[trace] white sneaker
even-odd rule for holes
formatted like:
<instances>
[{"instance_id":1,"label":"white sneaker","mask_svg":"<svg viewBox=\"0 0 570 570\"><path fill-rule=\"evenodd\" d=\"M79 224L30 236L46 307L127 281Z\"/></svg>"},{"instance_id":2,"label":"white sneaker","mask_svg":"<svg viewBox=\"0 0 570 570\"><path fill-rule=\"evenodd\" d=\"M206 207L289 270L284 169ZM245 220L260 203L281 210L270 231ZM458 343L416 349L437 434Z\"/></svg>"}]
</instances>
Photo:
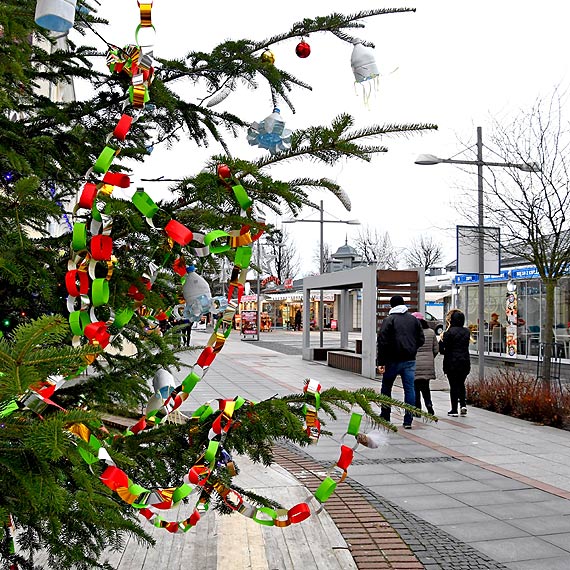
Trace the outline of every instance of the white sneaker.
<instances>
[{"instance_id":1,"label":"white sneaker","mask_svg":"<svg viewBox=\"0 0 570 570\"><path fill-rule=\"evenodd\" d=\"M461 407L460 411L460 415L462 416L466 416L467 414L467 408L465 407Z\"/></svg>"}]
</instances>

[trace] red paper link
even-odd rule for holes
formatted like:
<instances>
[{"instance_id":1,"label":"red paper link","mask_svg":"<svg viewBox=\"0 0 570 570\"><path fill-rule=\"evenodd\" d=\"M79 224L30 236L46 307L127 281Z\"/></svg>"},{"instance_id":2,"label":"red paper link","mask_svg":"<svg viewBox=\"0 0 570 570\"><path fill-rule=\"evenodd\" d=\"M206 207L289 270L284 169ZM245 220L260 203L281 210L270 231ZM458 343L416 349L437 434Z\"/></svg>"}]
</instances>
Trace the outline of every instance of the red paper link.
<instances>
[{"instance_id":1,"label":"red paper link","mask_svg":"<svg viewBox=\"0 0 570 570\"><path fill-rule=\"evenodd\" d=\"M212 426L212 430L218 435L223 431L227 433L231 426L232 421L229 417L222 413L213 421ZM224 425L222 425L222 421L225 421Z\"/></svg>"},{"instance_id":2,"label":"red paper link","mask_svg":"<svg viewBox=\"0 0 570 570\"><path fill-rule=\"evenodd\" d=\"M198 465L191 468L188 474L188 479L192 484L197 485L203 486L209 478L210 474L210 469L203 465Z\"/></svg>"},{"instance_id":3,"label":"red paper link","mask_svg":"<svg viewBox=\"0 0 570 570\"><path fill-rule=\"evenodd\" d=\"M113 134L119 141L124 141L132 125L133 117L126 114L123 114L120 119L115 128Z\"/></svg>"},{"instance_id":4,"label":"red paper link","mask_svg":"<svg viewBox=\"0 0 570 570\"><path fill-rule=\"evenodd\" d=\"M311 515L309 506L305 503L300 503L288 510L288 518L292 524L299 523L306 519Z\"/></svg>"},{"instance_id":5,"label":"red paper link","mask_svg":"<svg viewBox=\"0 0 570 570\"><path fill-rule=\"evenodd\" d=\"M84 334L92 343L96 342L100 344L103 349L109 344L110 339L110 335L107 330L107 326L105 322L99 321L100 322L91 323L86 326L84 330Z\"/></svg>"},{"instance_id":6,"label":"red paper link","mask_svg":"<svg viewBox=\"0 0 570 570\"><path fill-rule=\"evenodd\" d=\"M129 487L129 480L127 474L120 469L114 466L109 466L100 476L101 481L109 488L114 491L120 487Z\"/></svg>"},{"instance_id":7,"label":"red paper link","mask_svg":"<svg viewBox=\"0 0 570 570\"><path fill-rule=\"evenodd\" d=\"M353 461L354 451L349 446L341 445L341 452L339 460L337 462L337 466L342 470L346 471L352 462Z\"/></svg>"},{"instance_id":8,"label":"red paper link","mask_svg":"<svg viewBox=\"0 0 570 570\"><path fill-rule=\"evenodd\" d=\"M88 182L84 185L83 190L79 199L78 203L78 207L87 209L91 210L95 199L98 192L97 186L93 183Z\"/></svg>"},{"instance_id":9,"label":"red paper link","mask_svg":"<svg viewBox=\"0 0 570 570\"><path fill-rule=\"evenodd\" d=\"M179 222L175 220L170 220L165 227L164 230L171 239L182 246L185 246L192 241L193 237L193 233L185 226Z\"/></svg>"},{"instance_id":10,"label":"red paper link","mask_svg":"<svg viewBox=\"0 0 570 570\"><path fill-rule=\"evenodd\" d=\"M108 185L115 186L122 188L130 188L130 179L128 175L120 173L113 173L107 172L103 178L103 183Z\"/></svg>"},{"instance_id":11,"label":"red paper link","mask_svg":"<svg viewBox=\"0 0 570 570\"><path fill-rule=\"evenodd\" d=\"M113 245L113 241L111 236L105 235L95 235L91 240L90 245L90 249L92 258L99 261L106 260L110 260L112 255Z\"/></svg>"},{"instance_id":12,"label":"red paper link","mask_svg":"<svg viewBox=\"0 0 570 570\"><path fill-rule=\"evenodd\" d=\"M153 517L153 513L150 509L146 508L139 510L139 514L143 516L148 520L149 520Z\"/></svg>"},{"instance_id":13,"label":"red paper link","mask_svg":"<svg viewBox=\"0 0 570 570\"><path fill-rule=\"evenodd\" d=\"M66 287L67 291L70 296L76 297L87 294L89 290L89 279L87 273L77 270L71 270L66 273L65 279Z\"/></svg>"},{"instance_id":14,"label":"red paper link","mask_svg":"<svg viewBox=\"0 0 570 570\"><path fill-rule=\"evenodd\" d=\"M173 266L172 267L175 272L179 275L183 277L186 275L187 271L185 262L184 258L180 257L173 262Z\"/></svg>"},{"instance_id":15,"label":"red paper link","mask_svg":"<svg viewBox=\"0 0 570 570\"><path fill-rule=\"evenodd\" d=\"M197 360L196 364L203 368L210 366L214 359L216 355L212 346L206 346L203 350Z\"/></svg>"},{"instance_id":16,"label":"red paper link","mask_svg":"<svg viewBox=\"0 0 570 570\"><path fill-rule=\"evenodd\" d=\"M200 515L198 511L196 509L188 519L189 524L193 526L194 526L197 524L200 519Z\"/></svg>"},{"instance_id":17,"label":"red paper link","mask_svg":"<svg viewBox=\"0 0 570 570\"><path fill-rule=\"evenodd\" d=\"M165 527L167 531L172 532L170 533L175 533L178 531L179 525L177 522L169 522Z\"/></svg>"},{"instance_id":18,"label":"red paper link","mask_svg":"<svg viewBox=\"0 0 570 570\"><path fill-rule=\"evenodd\" d=\"M147 418L143 417L141 419L137 421L137 423L133 425L130 429L130 431L134 434L136 434L145 429L147 424L146 423L146 419Z\"/></svg>"},{"instance_id":19,"label":"red paper link","mask_svg":"<svg viewBox=\"0 0 570 570\"><path fill-rule=\"evenodd\" d=\"M236 287L236 285L230 284L228 290L228 301L232 300L234 288L237 287L237 303L239 304L244 291L244 285L239 283Z\"/></svg>"}]
</instances>

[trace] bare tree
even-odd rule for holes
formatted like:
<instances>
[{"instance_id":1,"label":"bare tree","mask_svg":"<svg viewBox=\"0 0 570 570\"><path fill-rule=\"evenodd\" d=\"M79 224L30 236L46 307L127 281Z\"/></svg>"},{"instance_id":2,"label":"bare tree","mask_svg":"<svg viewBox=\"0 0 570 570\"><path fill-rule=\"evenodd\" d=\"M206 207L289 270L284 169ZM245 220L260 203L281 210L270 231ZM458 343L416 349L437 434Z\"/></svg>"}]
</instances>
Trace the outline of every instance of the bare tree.
<instances>
[{"instance_id":1,"label":"bare tree","mask_svg":"<svg viewBox=\"0 0 570 570\"><path fill-rule=\"evenodd\" d=\"M264 261L264 268L269 274L277 277L282 284L286 278L294 279L299 272L300 265L296 247L290 235L283 229L279 229L266 237L266 244L264 248L268 252Z\"/></svg>"},{"instance_id":2,"label":"bare tree","mask_svg":"<svg viewBox=\"0 0 570 570\"><path fill-rule=\"evenodd\" d=\"M409 267L423 267L425 271L435 266L443 261L443 252L441 244L435 241L431 236L422 235L412 240L410 247L405 250L405 261Z\"/></svg>"},{"instance_id":3,"label":"bare tree","mask_svg":"<svg viewBox=\"0 0 570 570\"><path fill-rule=\"evenodd\" d=\"M323 257L322 261L323 263L324 269L326 272L327 263L332 257L333 252L332 247L329 243L323 242ZM318 269L314 274L321 274L321 256L320 245L314 249L312 261L316 264Z\"/></svg>"},{"instance_id":4,"label":"bare tree","mask_svg":"<svg viewBox=\"0 0 570 570\"><path fill-rule=\"evenodd\" d=\"M491 138L497 154L506 162L524 164L531 173L524 172L519 169L501 169L507 176L492 171L486 190L486 214L489 221L501 227L501 248L507 253L535 265L545 287L545 318L541 341L546 342L543 372L544 379L550 379L555 299L555 288L561 276L567 275L570 261L570 225L568 214L570 203L570 124L563 116L564 101L557 90L550 98L537 100L529 112L520 114L507 126L502 126L495 122L494 133Z\"/></svg>"},{"instance_id":5,"label":"bare tree","mask_svg":"<svg viewBox=\"0 0 570 570\"><path fill-rule=\"evenodd\" d=\"M384 232L383 234L376 229L366 225L360 229L355 242L355 248L357 252L361 257L363 261L369 264L375 263L379 269L397 269L398 265L397 253L393 247L388 233Z\"/></svg>"}]
</instances>

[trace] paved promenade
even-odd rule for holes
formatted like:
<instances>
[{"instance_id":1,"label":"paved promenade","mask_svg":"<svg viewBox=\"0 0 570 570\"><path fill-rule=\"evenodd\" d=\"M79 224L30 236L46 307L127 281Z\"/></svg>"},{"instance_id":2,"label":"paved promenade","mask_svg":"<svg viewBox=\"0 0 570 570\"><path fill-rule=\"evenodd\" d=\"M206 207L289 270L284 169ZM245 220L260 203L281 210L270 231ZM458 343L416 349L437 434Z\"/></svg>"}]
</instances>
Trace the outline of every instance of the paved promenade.
<instances>
[{"instance_id":1,"label":"paved promenade","mask_svg":"<svg viewBox=\"0 0 570 570\"><path fill-rule=\"evenodd\" d=\"M337 568L453 570L457 569L568 570L570 566L570 433L471 408L466 418L447 418L449 403L444 381L436 381L433 397L436 414L441 418L437 424L414 421L413 430L381 435L382 444L378 449L358 448L347 479L327 503L323 513L286 529L263 527L241 516L220 517L210 511L186 536L156 531L157 546L149 551L129 542L125 551L108 559L115 569L199 567L203 570L248 568L256 570L333 570ZM261 341L241 341L236 333L231 336L210 370L182 407L189 412L209 399L239 395L255 400L301 391L305 377L317 379L323 387L355 388L365 386L379 389L380 382L300 359L301 333L275 332L262 334ZM253 465L244 458L238 459L243 484L290 506L303 499L323 478L325 469L336 461L348 418L343 414L325 427L333 432L333 438L322 438L317 445L301 449L284 444L276 449L277 465L268 468ZM210 333L193 331L193 343L204 344ZM334 333L326 334L325 345L335 341ZM197 355L190 353L183 359L192 364ZM402 418L393 412L393 422L400 426ZM177 376L180 380L188 373L183 369ZM394 397L402 397L401 389L397 389Z\"/></svg>"}]
</instances>

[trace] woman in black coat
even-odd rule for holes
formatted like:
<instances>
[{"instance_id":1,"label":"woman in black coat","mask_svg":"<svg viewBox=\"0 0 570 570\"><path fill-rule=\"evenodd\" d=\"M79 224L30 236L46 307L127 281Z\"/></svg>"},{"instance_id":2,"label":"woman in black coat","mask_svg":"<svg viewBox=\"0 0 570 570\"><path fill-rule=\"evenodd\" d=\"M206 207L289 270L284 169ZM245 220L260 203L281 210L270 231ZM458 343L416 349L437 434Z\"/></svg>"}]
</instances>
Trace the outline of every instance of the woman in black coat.
<instances>
[{"instance_id":1,"label":"woman in black coat","mask_svg":"<svg viewBox=\"0 0 570 570\"><path fill-rule=\"evenodd\" d=\"M450 386L451 409L447 416L458 417L458 405L459 403L461 416L467 415L465 381L470 371L470 356L469 352L470 330L464 327L465 319L464 313L457 309L452 309L447 315L446 319L448 326L439 344L439 350L443 357L443 371L447 375Z\"/></svg>"}]
</instances>

